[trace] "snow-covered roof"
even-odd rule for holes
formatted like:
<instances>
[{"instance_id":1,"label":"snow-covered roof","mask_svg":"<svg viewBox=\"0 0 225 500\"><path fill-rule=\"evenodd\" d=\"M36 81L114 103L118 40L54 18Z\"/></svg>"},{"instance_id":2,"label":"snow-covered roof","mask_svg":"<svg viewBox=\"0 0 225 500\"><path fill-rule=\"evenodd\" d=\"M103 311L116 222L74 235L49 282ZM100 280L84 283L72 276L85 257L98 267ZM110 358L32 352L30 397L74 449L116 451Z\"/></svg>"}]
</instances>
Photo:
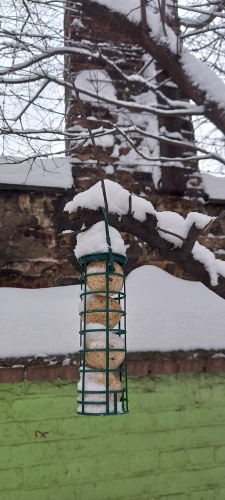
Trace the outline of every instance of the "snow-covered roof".
<instances>
[{"instance_id":1,"label":"snow-covered roof","mask_svg":"<svg viewBox=\"0 0 225 500\"><path fill-rule=\"evenodd\" d=\"M127 279L127 337L128 351L168 351L204 349L225 350L225 301L199 283L187 281L174 277L154 266L143 266L130 273ZM1 319L0 358L11 357L42 356L73 353L79 351L79 314L78 310L80 287L76 285L72 286L31 290L14 288L0 288L0 313Z\"/></svg>"},{"instance_id":2,"label":"snow-covered roof","mask_svg":"<svg viewBox=\"0 0 225 500\"><path fill-rule=\"evenodd\" d=\"M225 175L213 175L209 173L203 172L201 173L203 185L205 193L209 196L209 199L221 201L225 201Z\"/></svg>"},{"instance_id":3,"label":"snow-covered roof","mask_svg":"<svg viewBox=\"0 0 225 500\"><path fill-rule=\"evenodd\" d=\"M31 186L52 187L71 188L73 185L73 181L71 163L69 157L61 157L49 159L39 159L7 158L0 156L0 184L11 184ZM225 200L225 175L221 175L203 172L201 173L204 190L209 197L209 199L218 200Z\"/></svg>"},{"instance_id":4,"label":"snow-covered roof","mask_svg":"<svg viewBox=\"0 0 225 500\"><path fill-rule=\"evenodd\" d=\"M36 158L34 159L14 158L16 157L8 158L1 156L0 159L0 183L5 184L11 184L31 186L54 187L67 188L71 188L73 185L72 171L69 157L61 157L50 159L40 159Z\"/></svg>"}]
</instances>

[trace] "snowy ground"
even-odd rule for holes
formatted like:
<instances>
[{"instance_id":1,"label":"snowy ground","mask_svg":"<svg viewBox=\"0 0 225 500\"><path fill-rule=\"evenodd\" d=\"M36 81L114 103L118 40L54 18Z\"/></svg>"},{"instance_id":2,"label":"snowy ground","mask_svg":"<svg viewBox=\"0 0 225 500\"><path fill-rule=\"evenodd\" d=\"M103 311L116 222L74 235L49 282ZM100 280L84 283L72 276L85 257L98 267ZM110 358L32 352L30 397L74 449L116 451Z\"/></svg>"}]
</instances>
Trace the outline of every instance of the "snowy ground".
<instances>
[{"instance_id":1,"label":"snowy ground","mask_svg":"<svg viewBox=\"0 0 225 500\"><path fill-rule=\"evenodd\" d=\"M128 351L161 351L199 349L225 349L225 301L220 298L198 283L185 281L174 277L153 266L147 266L136 269L127 277L127 331ZM79 296L80 286L70 286L54 288L33 290L10 288L0 288L0 314L1 320L0 357L10 357L64 354L77 352L79 348L79 323L78 304L80 300Z\"/></svg>"}]
</instances>

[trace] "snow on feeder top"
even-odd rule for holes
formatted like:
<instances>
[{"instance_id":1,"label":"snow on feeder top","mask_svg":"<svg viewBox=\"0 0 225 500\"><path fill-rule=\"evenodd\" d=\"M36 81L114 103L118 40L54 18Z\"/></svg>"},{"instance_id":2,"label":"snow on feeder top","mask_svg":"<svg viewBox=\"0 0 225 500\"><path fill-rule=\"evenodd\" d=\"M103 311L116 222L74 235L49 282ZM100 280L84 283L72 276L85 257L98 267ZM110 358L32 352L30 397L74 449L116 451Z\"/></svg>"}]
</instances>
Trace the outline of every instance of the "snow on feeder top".
<instances>
[{"instance_id":1,"label":"snow on feeder top","mask_svg":"<svg viewBox=\"0 0 225 500\"><path fill-rule=\"evenodd\" d=\"M81 302L79 306L80 320L80 380L78 384L78 413L84 415L115 415L128 413L127 381L126 330L126 301L124 267L127 260L124 243L119 232L108 225L106 210L101 208L105 220L94 225L86 231L81 233L77 236L77 245L75 249L75 255L82 267L83 273L81 277Z\"/></svg>"}]
</instances>

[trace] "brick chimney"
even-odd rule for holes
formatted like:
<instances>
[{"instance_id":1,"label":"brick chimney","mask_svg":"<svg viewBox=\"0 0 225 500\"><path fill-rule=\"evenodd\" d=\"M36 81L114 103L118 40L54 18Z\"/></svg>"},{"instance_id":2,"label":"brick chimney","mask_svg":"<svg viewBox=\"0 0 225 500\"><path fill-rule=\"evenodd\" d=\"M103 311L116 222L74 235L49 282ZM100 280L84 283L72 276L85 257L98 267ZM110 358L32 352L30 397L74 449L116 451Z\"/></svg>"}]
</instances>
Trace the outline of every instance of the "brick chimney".
<instances>
[{"instance_id":1,"label":"brick chimney","mask_svg":"<svg viewBox=\"0 0 225 500\"><path fill-rule=\"evenodd\" d=\"M150 200L158 210L170 210L179 212L184 216L191 210L202 210L202 198L201 177L196 160L184 161L190 154L185 147L172 144L168 141L160 142L154 136L162 135L167 139L174 138L192 141L194 137L191 119L186 116L159 116L145 112L129 110L113 105L113 99L151 106L163 104L162 93L170 99L187 101L187 98L155 60L138 44L133 41L131 28L124 29L124 20L123 16L113 14L104 6L91 1L83 0L77 2L69 1L65 16L65 35L68 45L74 48L74 52L65 58L65 78L71 82L75 80L77 86L100 93L112 101L111 103L102 102L95 98L81 94L83 105L91 130L102 128L110 133L96 141L97 152L106 177L119 183L131 192ZM90 140L79 145L75 137L67 141L67 151L74 159L73 173L76 193L86 189L98 181L99 177L94 150ZM153 263L175 275L184 276L174 264L164 261L141 242L134 241L131 236L125 235L129 258L128 271L140 265ZM87 133L87 124L81 115L80 107L73 92L66 90L66 127L70 134ZM134 149L118 129L133 127L141 129L150 136L142 136L134 131L129 137L134 143ZM161 92L156 92L146 85L141 77L145 78L156 89ZM144 154L140 157L135 149L140 151ZM139 75L131 78L131 75Z\"/></svg>"}]
</instances>

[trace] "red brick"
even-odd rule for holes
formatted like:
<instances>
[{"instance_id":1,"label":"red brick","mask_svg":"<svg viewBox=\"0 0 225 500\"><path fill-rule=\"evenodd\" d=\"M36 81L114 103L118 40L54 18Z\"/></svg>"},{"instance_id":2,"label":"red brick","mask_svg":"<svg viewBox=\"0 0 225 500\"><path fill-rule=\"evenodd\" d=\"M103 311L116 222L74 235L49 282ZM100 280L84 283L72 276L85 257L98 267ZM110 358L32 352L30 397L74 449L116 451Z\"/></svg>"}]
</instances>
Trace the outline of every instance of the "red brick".
<instances>
[{"instance_id":1,"label":"red brick","mask_svg":"<svg viewBox=\"0 0 225 500\"><path fill-rule=\"evenodd\" d=\"M150 365L150 361L146 360L148 361L133 360L135 361L128 361L128 375L131 376L145 376L149 374Z\"/></svg>"},{"instance_id":2,"label":"red brick","mask_svg":"<svg viewBox=\"0 0 225 500\"><path fill-rule=\"evenodd\" d=\"M207 360L206 361L206 371L209 372L216 372L225 371L225 359L223 358L211 358Z\"/></svg>"},{"instance_id":3,"label":"red brick","mask_svg":"<svg viewBox=\"0 0 225 500\"><path fill-rule=\"evenodd\" d=\"M60 366L48 366L39 365L35 366L29 366L27 369L27 379L30 381L53 381L60 377L61 377L61 371L62 367Z\"/></svg>"},{"instance_id":4,"label":"red brick","mask_svg":"<svg viewBox=\"0 0 225 500\"><path fill-rule=\"evenodd\" d=\"M172 359L168 359L166 360L152 361L151 366L151 373L154 374L163 374L167 375L177 373L178 370L177 361Z\"/></svg>"},{"instance_id":5,"label":"red brick","mask_svg":"<svg viewBox=\"0 0 225 500\"><path fill-rule=\"evenodd\" d=\"M202 359L180 359L182 360L178 360L179 368L179 372L188 373L194 372L197 373L205 371L205 368L206 360Z\"/></svg>"},{"instance_id":6,"label":"red brick","mask_svg":"<svg viewBox=\"0 0 225 500\"><path fill-rule=\"evenodd\" d=\"M66 366L62 366L61 373L61 379L64 380L79 380L79 366L77 365L64 365Z\"/></svg>"},{"instance_id":7,"label":"red brick","mask_svg":"<svg viewBox=\"0 0 225 500\"><path fill-rule=\"evenodd\" d=\"M24 368L20 367L22 368L1 368L0 371L0 383L18 383L24 380Z\"/></svg>"}]
</instances>

